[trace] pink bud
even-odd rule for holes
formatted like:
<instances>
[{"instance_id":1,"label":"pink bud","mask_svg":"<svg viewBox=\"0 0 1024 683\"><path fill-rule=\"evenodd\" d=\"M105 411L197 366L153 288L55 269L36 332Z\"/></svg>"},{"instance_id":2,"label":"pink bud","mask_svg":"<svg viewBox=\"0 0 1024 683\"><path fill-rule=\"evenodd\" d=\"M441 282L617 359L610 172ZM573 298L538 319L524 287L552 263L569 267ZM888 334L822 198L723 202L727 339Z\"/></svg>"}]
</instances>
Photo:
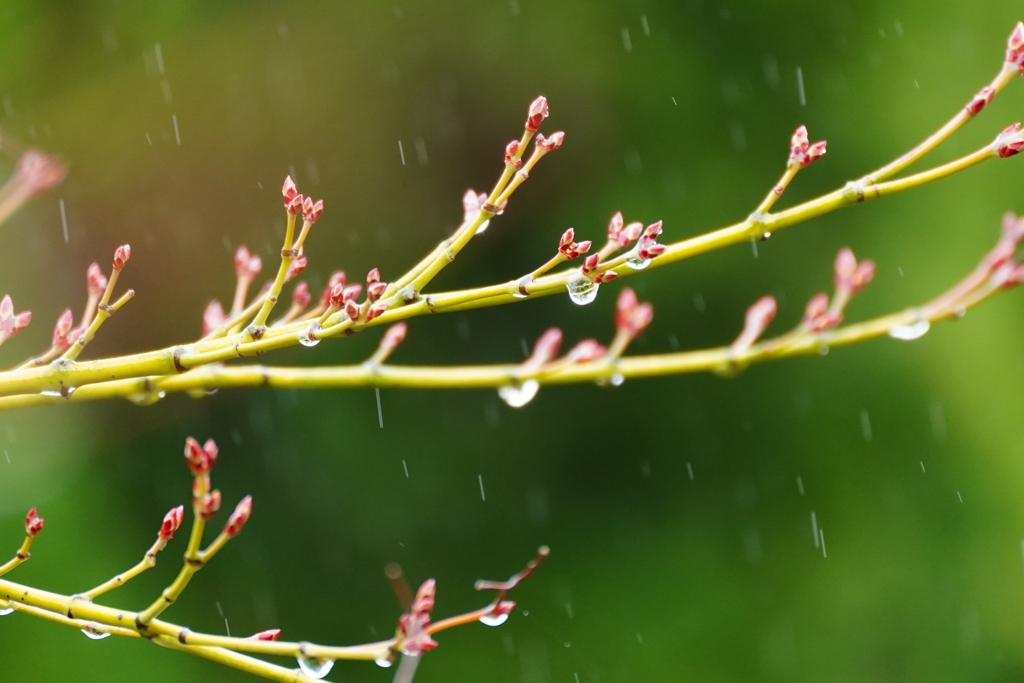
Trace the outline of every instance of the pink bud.
<instances>
[{"instance_id":1,"label":"pink bud","mask_svg":"<svg viewBox=\"0 0 1024 683\"><path fill-rule=\"evenodd\" d=\"M434 607L436 591L436 583L434 579L427 579L419 588L410 609L410 613L418 616L429 615Z\"/></svg>"},{"instance_id":2,"label":"pink bud","mask_svg":"<svg viewBox=\"0 0 1024 683\"><path fill-rule=\"evenodd\" d=\"M198 513L201 518L208 521L214 517L221 507L222 497L220 491L215 489L205 494L204 495L198 506Z\"/></svg>"},{"instance_id":3,"label":"pink bud","mask_svg":"<svg viewBox=\"0 0 1024 683\"><path fill-rule=\"evenodd\" d=\"M805 126L799 126L791 138L790 153L790 164L806 167L825 154L826 148L826 141L821 141L810 145L809 143L807 130Z\"/></svg>"},{"instance_id":4,"label":"pink bud","mask_svg":"<svg viewBox=\"0 0 1024 683\"><path fill-rule=\"evenodd\" d=\"M101 294L106 288L108 281L101 269L98 263L93 262L87 269L87 289L90 294Z\"/></svg>"},{"instance_id":5,"label":"pink bud","mask_svg":"<svg viewBox=\"0 0 1024 683\"><path fill-rule=\"evenodd\" d=\"M368 285L380 281L380 276L379 269L374 268L368 272L367 276L366 281Z\"/></svg>"},{"instance_id":6,"label":"pink bud","mask_svg":"<svg viewBox=\"0 0 1024 683\"><path fill-rule=\"evenodd\" d=\"M744 329L732 345L733 352L740 353L747 351L765 331L777 312L777 302L772 296L765 296L760 299L749 308L746 314Z\"/></svg>"},{"instance_id":7,"label":"pink bud","mask_svg":"<svg viewBox=\"0 0 1024 683\"><path fill-rule=\"evenodd\" d=\"M170 510L163 519L161 527L159 531L159 536L166 540L172 539L174 534L183 522L184 514L184 506L179 506Z\"/></svg>"},{"instance_id":8,"label":"pink bud","mask_svg":"<svg viewBox=\"0 0 1024 683\"><path fill-rule=\"evenodd\" d=\"M588 275L598 268L600 260L600 254L593 254L585 258L581 270L584 275Z\"/></svg>"},{"instance_id":9,"label":"pink bud","mask_svg":"<svg viewBox=\"0 0 1024 683\"><path fill-rule=\"evenodd\" d=\"M663 221L660 220L648 226L644 231L643 236L649 238L655 238L659 236L662 232L663 226Z\"/></svg>"},{"instance_id":10,"label":"pink bud","mask_svg":"<svg viewBox=\"0 0 1024 683\"><path fill-rule=\"evenodd\" d=\"M625 332L629 337L634 338L643 332L653 319L653 307L648 303L638 304L636 295L632 288L627 287L620 293L616 307L616 328L621 332Z\"/></svg>"},{"instance_id":11,"label":"pink bud","mask_svg":"<svg viewBox=\"0 0 1024 683\"><path fill-rule=\"evenodd\" d=\"M15 315L12 299L9 295L5 295L0 301L0 341L11 337L30 323L31 319L31 311L26 311Z\"/></svg>"},{"instance_id":12,"label":"pink bud","mask_svg":"<svg viewBox=\"0 0 1024 683\"><path fill-rule=\"evenodd\" d=\"M1001 158L1005 158L1013 156L1019 153L1024 147L1024 134L1020 132L1021 124L1016 123L1003 130L996 140L998 154Z\"/></svg>"},{"instance_id":13,"label":"pink bud","mask_svg":"<svg viewBox=\"0 0 1024 683\"><path fill-rule=\"evenodd\" d=\"M44 526L45 520L39 516L36 508L33 508L26 514L25 527L26 534L31 537L37 536Z\"/></svg>"},{"instance_id":14,"label":"pink bud","mask_svg":"<svg viewBox=\"0 0 1024 683\"><path fill-rule=\"evenodd\" d=\"M616 212L612 217L609 223L607 231L609 237L614 238L622 231L624 222L623 216L621 212Z\"/></svg>"},{"instance_id":15,"label":"pink bud","mask_svg":"<svg viewBox=\"0 0 1024 683\"><path fill-rule=\"evenodd\" d=\"M226 320L226 315L222 304L216 300L211 300L208 304L203 313L203 335L206 336L218 329Z\"/></svg>"},{"instance_id":16,"label":"pink bud","mask_svg":"<svg viewBox=\"0 0 1024 683\"><path fill-rule=\"evenodd\" d=\"M876 270L875 263L870 260L866 260L858 264L851 281L854 294L864 288L873 278Z\"/></svg>"},{"instance_id":17,"label":"pink bud","mask_svg":"<svg viewBox=\"0 0 1024 683\"><path fill-rule=\"evenodd\" d=\"M27 150L18 161L15 179L24 183L25 188L32 197L44 193L58 184L66 177L67 170L66 166L54 158L46 155L36 150Z\"/></svg>"},{"instance_id":18,"label":"pink bud","mask_svg":"<svg viewBox=\"0 0 1024 683\"><path fill-rule=\"evenodd\" d=\"M974 96L974 97L966 106L967 112L973 116L978 114L986 106L992 101L995 93L993 87L987 86Z\"/></svg>"},{"instance_id":19,"label":"pink bud","mask_svg":"<svg viewBox=\"0 0 1024 683\"><path fill-rule=\"evenodd\" d=\"M308 264L308 258L300 256L294 259L290 265L286 274L286 281L291 280L302 272Z\"/></svg>"},{"instance_id":20,"label":"pink bud","mask_svg":"<svg viewBox=\"0 0 1024 683\"><path fill-rule=\"evenodd\" d=\"M252 256L246 245L240 245L237 249L234 256L234 265L236 272L236 276L240 278L245 275L246 268Z\"/></svg>"},{"instance_id":21,"label":"pink bud","mask_svg":"<svg viewBox=\"0 0 1024 683\"><path fill-rule=\"evenodd\" d=\"M827 294L823 293L819 293L813 297L808 303L805 312L804 321L806 322L821 315L827 310L829 303L829 298Z\"/></svg>"},{"instance_id":22,"label":"pink bud","mask_svg":"<svg viewBox=\"0 0 1024 683\"><path fill-rule=\"evenodd\" d=\"M1011 64L1017 67L1020 73L1024 74L1024 23L1018 22L1011 34L1008 40L1008 48L1006 54L1006 61Z\"/></svg>"},{"instance_id":23,"label":"pink bud","mask_svg":"<svg viewBox=\"0 0 1024 683\"><path fill-rule=\"evenodd\" d=\"M831 328L837 325L841 322L841 315L828 312L829 300L828 294L820 293L809 301L805 311L803 322L806 327L812 332L820 332Z\"/></svg>"},{"instance_id":24,"label":"pink bud","mask_svg":"<svg viewBox=\"0 0 1024 683\"><path fill-rule=\"evenodd\" d=\"M193 437L187 437L184 452L187 464L193 475L197 477L208 473L212 469L216 462L218 454L218 450L214 441L210 438L202 447Z\"/></svg>"},{"instance_id":25,"label":"pink bud","mask_svg":"<svg viewBox=\"0 0 1024 683\"><path fill-rule=\"evenodd\" d=\"M282 188L282 193L284 200L284 206L287 208L298 192L295 184L290 175L285 178Z\"/></svg>"},{"instance_id":26,"label":"pink bud","mask_svg":"<svg viewBox=\"0 0 1024 683\"><path fill-rule=\"evenodd\" d=\"M353 300L349 300L345 302L344 307L345 312L349 319L353 321L357 321L360 319L361 311L360 306Z\"/></svg>"},{"instance_id":27,"label":"pink bud","mask_svg":"<svg viewBox=\"0 0 1024 683\"><path fill-rule=\"evenodd\" d=\"M644 226L640 221L629 223L620 233L619 246L624 247L637 240L642 234L644 230Z\"/></svg>"},{"instance_id":28,"label":"pink bud","mask_svg":"<svg viewBox=\"0 0 1024 683\"><path fill-rule=\"evenodd\" d=\"M381 342L381 348L390 352L403 342L407 335L407 324L404 322L399 322L388 328Z\"/></svg>"},{"instance_id":29,"label":"pink bud","mask_svg":"<svg viewBox=\"0 0 1024 683\"><path fill-rule=\"evenodd\" d=\"M516 159L520 146L520 140L513 140L505 147L505 163L516 163L517 166L522 163Z\"/></svg>"},{"instance_id":30,"label":"pink bud","mask_svg":"<svg viewBox=\"0 0 1024 683\"><path fill-rule=\"evenodd\" d=\"M312 300L308 285L305 281L300 282L293 288L291 298L292 305L300 309L304 309L310 304Z\"/></svg>"},{"instance_id":31,"label":"pink bud","mask_svg":"<svg viewBox=\"0 0 1024 683\"><path fill-rule=\"evenodd\" d=\"M606 355L607 349L602 345L593 339L587 339L578 343L567 355L568 361L576 363L583 363L592 361L600 358Z\"/></svg>"},{"instance_id":32,"label":"pink bud","mask_svg":"<svg viewBox=\"0 0 1024 683\"><path fill-rule=\"evenodd\" d=\"M837 256L834 265L834 278L836 289L852 289L852 282L857 266L857 261L852 251L848 248L842 248Z\"/></svg>"},{"instance_id":33,"label":"pink bud","mask_svg":"<svg viewBox=\"0 0 1024 683\"><path fill-rule=\"evenodd\" d=\"M610 270L602 273L593 278L593 282L600 284L610 282L618 277L618 275L614 270Z\"/></svg>"},{"instance_id":34,"label":"pink bud","mask_svg":"<svg viewBox=\"0 0 1024 683\"><path fill-rule=\"evenodd\" d=\"M71 309L65 309L59 317L54 329L52 337L52 342L55 347L66 349L70 347L66 342L66 338L73 325L73 315Z\"/></svg>"},{"instance_id":35,"label":"pink bud","mask_svg":"<svg viewBox=\"0 0 1024 683\"><path fill-rule=\"evenodd\" d=\"M340 308L344 307L345 301L345 287L343 281L334 285L329 294L328 301L330 305L335 308Z\"/></svg>"},{"instance_id":36,"label":"pink bud","mask_svg":"<svg viewBox=\"0 0 1024 683\"><path fill-rule=\"evenodd\" d=\"M508 616L514 608L516 603L513 601L500 601L491 612L490 616L495 617Z\"/></svg>"},{"instance_id":37,"label":"pink bud","mask_svg":"<svg viewBox=\"0 0 1024 683\"><path fill-rule=\"evenodd\" d=\"M120 246L115 250L113 262L113 268L116 270L122 270L124 266L130 258L131 254L131 250L130 245L127 244Z\"/></svg>"},{"instance_id":38,"label":"pink bud","mask_svg":"<svg viewBox=\"0 0 1024 683\"><path fill-rule=\"evenodd\" d=\"M297 215L302 211L305 198L304 198L302 194L295 194L285 205L287 212L292 215Z\"/></svg>"},{"instance_id":39,"label":"pink bud","mask_svg":"<svg viewBox=\"0 0 1024 683\"><path fill-rule=\"evenodd\" d=\"M280 629L271 629L259 632L249 637L252 639L270 642L275 641L279 638L281 631Z\"/></svg>"},{"instance_id":40,"label":"pink bud","mask_svg":"<svg viewBox=\"0 0 1024 683\"><path fill-rule=\"evenodd\" d=\"M559 148L562 144L566 133L559 131L548 137L538 134L536 141L537 146L547 152L553 151Z\"/></svg>"},{"instance_id":41,"label":"pink bud","mask_svg":"<svg viewBox=\"0 0 1024 683\"><path fill-rule=\"evenodd\" d=\"M314 204L312 200L307 198L307 199L303 206L303 215L304 221L313 224L319 219L323 211L323 200L317 200Z\"/></svg>"},{"instance_id":42,"label":"pink bud","mask_svg":"<svg viewBox=\"0 0 1024 683\"><path fill-rule=\"evenodd\" d=\"M526 131L534 133L538 130L542 122L549 115L547 99L541 95L531 103L528 110L528 117L525 124Z\"/></svg>"},{"instance_id":43,"label":"pink bud","mask_svg":"<svg viewBox=\"0 0 1024 683\"><path fill-rule=\"evenodd\" d=\"M388 310L389 306L386 302L380 301L369 306L366 315L366 321L368 322L378 317Z\"/></svg>"},{"instance_id":44,"label":"pink bud","mask_svg":"<svg viewBox=\"0 0 1024 683\"><path fill-rule=\"evenodd\" d=\"M535 344L533 352L529 358L525 361L524 365L532 369L537 369L556 358L563 339L563 335L561 330L557 328L551 328L544 332Z\"/></svg>"},{"instance_id":45,"label":"pink bud","mask_svg":"<svg viewBox=\"0 0 1024 683\"><path fill-rule=\"evenodd\" d=\"M367 286L367 297L369 301L374 302L378 300L384 293L387 289L389 283L377 281L372 283Z\"/></svg>"},{"instance_id":46,"label":"pink bud","mask_svg":"<svg viewBox=\"0 0 1024 683\"><path fill-rule=\"evenodd\" d=\"M330 302L333 289L338 285L344 288L346 277L345 272L339 270L333 272L329 278L328 282L321 294L320 301L321 306L326 307Z\"/></svg>"},{"instance_id":47,"label":"pink bud","mask_svg":"<svg viewBox=\"0 0 1024 683\"><path fill-rule=\"evenodd\" d=\"M344 288L343 293L343 299L345 302L352 301L358 297L362 290L362 286L358 284L354 284Z\"/></svg>"},{"instance_id":48,"label":"pink bud","mask_svg":"<svg viewBox=\"0 0 1024 683\"><path fill-rule=\"evenodd\" d=\"M252 500L251 496L246 496L236 507L224 528L224 533L230 537L235 537L240 533L251 514L252 510Z\"/></svg>"},{"instance_id":49,"label":"pink bud","mask_svg":"<svg viewBox=\"0 0 1024 683\"><path fill-rule=\"evenodd\" d=\"M572 244L574 237L574 229L570 227L570 228L565 231L560 239L559 243L559 247L560 251L563 247L566 247Z\"/></svg>"}]
</instances>

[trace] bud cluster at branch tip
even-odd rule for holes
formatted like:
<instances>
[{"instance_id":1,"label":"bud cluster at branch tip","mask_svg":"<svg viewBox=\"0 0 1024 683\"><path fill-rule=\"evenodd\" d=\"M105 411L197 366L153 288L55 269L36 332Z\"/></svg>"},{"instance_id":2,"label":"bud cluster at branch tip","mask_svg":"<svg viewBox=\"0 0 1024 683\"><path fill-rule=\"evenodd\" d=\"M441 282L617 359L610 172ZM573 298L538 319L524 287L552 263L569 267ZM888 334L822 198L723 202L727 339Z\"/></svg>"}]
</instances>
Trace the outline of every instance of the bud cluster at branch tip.
<instances>
[{"instance_id":1,"label":"bud cluster at branch tip","mask_svg":"<svg viewBox=\"0 0 1024 683\"><path fill-rule=\"evenodd\" d=\"M250 282L262 271L262 259L257 255L252 255L245 245L240 245L236 251L234 258L234 262L236 277L240 280L244 280Z\"/></svg>"},{"instance_id":2,"label":"bud cluster at branch tip","mask_svg":"<svg viewBox=\"0 0 1024 683\"><path fill-rule=\"evenodd\" d=\"M644 231L644 227L642 223L637 221L624 225L624 220L621 212L618 212L612 216L607 229L609 246L618 249L625 248L641 237Z\"/></svg>"},{"instance_id":3,"label":"bud cluster at branch tip","mask_svg":"<svg viewBox=\"0 0 1024 683\"><path fill-rule=\"evenodd\" d=\"M663 253L667 249L666 245L657 243L657 238L662 232L663 221L658 221L650 225L645 229L637 244L637 255L642 261L646 261L655 257Z\"/></svg>"},{"instance_id":4,"label":"bud cluster at branch tip","mask_svg":"<svg viewBox=\"0 0 1024 683\"><path fill-rule=\"evenodd\" d=\"M302 255L293 260L288 269L285 280L289 281L293 279L301 273L305 269L308 264L308 259Z\"/></svg>"},{"instance_id":5,"label":"bud cluster at branch tip","mask_svg":"<svg viewBox=\"0 0 1024 683\"><path fill-rule=\"evenodd\" d=\"M765 296L754 303L746 312L744 329L731 346L733 353L742 353L747 351L762 335L777 313L777 303L773 296Z\"/></svg>"},{"instance_id":6,"label":"bud cluster at branch tip","mask_svg":"<svg viewBox=\"0 0 1024 683\"><path fill-rule=\"evenodd\" d=\"M408 328L406 322L400 322L389 327L383 337L380 345L380 349L388 353L392 351L404 341L407 335Z\"/></svg>"},{"instance_id":7,"label":"bud cluster at branch tip","mask_svg":"<svg viewBox=\"0 0 1024 683\"><path fill-rule=\"evenodd\" d=\"M805 126L801 125L794 133L791 139L789 162L790 166L796 166L802 168L808 166L826 153L826 141L821 141L811 144L809 143L808 132Z\"/></svg>"},{"instance_id":8,"label":"bud cluster at branch tip","mask_svg":"<svg viewBox=\"0 0 1024 683\"><path fill-rule=\"evenodd\" d=\"M563 233L559 242L558 251L568 260L572 260L589 251L592 245L591 241L574 242L574 229L570 228Z\"/></svg>"},{"instance_id":9,"label":"bud cluster at branch tip","mask_svg":"<svg viewBox=\"0 0 1024 683\"><path fill-rule=\"evenodd\" d=\"M401 640L401 649L404 654L411 656L419 656L437 647L437 642L433 640L427 632L435 602L436 584L434 579L428 579L420 587L408 612L400 617L398 625L398 634Z\"/></svg>"},{"instance_id":10,"label":"bud cluster at branch tip","mask_svg":"<svg viewBox=\"0 0 1024 683\"><path fill-rule=\"evenodd\" d=\"M593 361L599 359L607 354L607 348L593 339L585 339L574 346L569 352L566 357L570 362L577 363L584 363Z\"/></svg>"},{"instance_id":11,"label":"bud cluster at branch tip","mask_svg":"<svg viewBox=\"0 0 1024 683\"><path fill-rule=\"evenodd\" d=\"M368 301L373 302L377 301L387 289L388 283L381 281L379 270L374 268L367 274L367 297Z\"/></svg>"},{"instance_id":12,"label":"bud cluster at branch tip","mask_svg":"<svg viewBox=\"0 0 1024 683\"><path fill-rule=\"evenodd\" d=\"M15 315L13 301L9 295L4 295L0 302L0 343L5 340L11 337L29 325L31 321L32 315L31 311L24 311Z\"/></svg>"},{"instance_id":13,"label":"bud cluster at branch tip","mask_svg":"<svg viewBox=\"0 0 1024 683\"><path fill-rule=\"evenodd\" d=\"M581 268L581 273L595 283L600 284L614 280L618 275L615 271L611 270L599 273L595 272L600 266L601 255L598 253L586 257Z\"/></svg>"},{"instance_id":14,"label":"bud cluster at branch tip","mask_svg":"<svg viewBox=\"0 0 1024 683\"><path fill-rule=\"evenodd\" d=\"M538 148L546 153L558 149L564 141L565 136L564 132L559 131L554 133L550 136L546 138L543 134L538 134L536 140L536 144Z\"/></svg>"},{"instance_id":15,"label":"bud cluster at branch tip","mask_svg":"<svg viewBox=\"0 0 1024 683\"><path fill-rule=\"evenodd\" d=\"M40 517L36 508L33 508L27 512L25 523L25 529L26 535L33 538L38 535L44 526L45 520Z\"/></svg>"},{"instance_id":16,"label":"bud cluster at branch tip","mask_svg":"<svg viewBox=\"0 0 1024 683\"><path fill-rule=\"evenodd\" d=\"M216 463L218 455L218 449L213 439L208 439L205 444L201 446L193 437L187 437L184 453L188 467L192 473L196 477L208 474Z\"/></svg>"},{"instance_id":17,"label":"bud cluster at branch tip","mask_svg":"<svg viewBox=\"0 0 1024 683\"><path fill-rule=\"evenodd\" d=\"M653 307L649 302L639 303L636 294L632 288L627 287L622 290L617 300L615 324L618 331L631 339L636 338L649 326L653 319Z\"/></svg>"},{"instance_id":18,"label":"bud cluster at branch tip","mask_svg":"<svg viewBox=\"0 0 1024 683\"><path fill-rule=\"evenodd\" d=\"M211 300L207 305L204 311L202 319L203 325L203 336L207 336L217 330L227 319L226 313L220 301L216 300Z\"/></svg>"},{"instance_id":19,"label":"bud cluster at branch tip","mask_svg":"<svg viewBox=\"0 0 1024 683\"><path fill-rule=\"evenodd\" d=\"M842 248L838 254L834 266L834 279L837 292L843 292L852 295L857 293L865 287L873 278L876 269L873 261L867 260L858 263L854 253L848 248Z\"/></svg>"},{"instance_id":20,"label":"bud cluster at branch tip","mask_svg":"<svg viewBox=\"0 0 1024 683\"><path fill-rule=\"evenodd\" d=\"M87 290L89 294L102 294L108 285L108 280L98 263L94 262L87 268Z\"/></svg>"}]
</instances>

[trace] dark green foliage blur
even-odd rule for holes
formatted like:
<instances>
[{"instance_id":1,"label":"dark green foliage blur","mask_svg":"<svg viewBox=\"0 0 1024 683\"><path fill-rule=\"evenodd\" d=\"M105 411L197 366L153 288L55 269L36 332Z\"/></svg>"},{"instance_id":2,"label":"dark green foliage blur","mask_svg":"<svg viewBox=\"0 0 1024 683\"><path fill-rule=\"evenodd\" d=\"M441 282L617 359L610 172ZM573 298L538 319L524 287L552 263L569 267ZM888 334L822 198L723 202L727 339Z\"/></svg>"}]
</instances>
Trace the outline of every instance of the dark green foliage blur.
<instances>
[{"instance_id":1,"label":"dark green foliage blur","mask_svg":"<svg viewBox=\"0 0 1024 683\"><path fill-rule=\"evenodd\" d=\"M117 402L0 414L0 559L17 548L25 509L37 504L48 522L30 561L10 578L69 593L90 588L139 560L168 508L188 501L189 479L180 454L185 436L217 439L223 455L213 478L229 504L252 492L256 510L248 525L166 615L197 630L245 634L277 626L288 639L343 643L386 637L399 614L381 567L398 560L413 580L438 579L437 616L479 606L473 579L507 577L543 542L554 549L550 563L515 595L520 607L501 629L472 626L442 634L416 681L576 682L712 681L1019 681L1024 674L1024 459L1022 294L1013 291L909 344L886 339L812 358L759 366L732 380L703 375L542 390L528 407L508 409L492 391L381 391L383 430L371 390L308 393L228 389L200 400L175 395L147 408ZM0 351L7 366L44 347L60 310L83 304L85 266L130 241L134 254L122 281L139 293L87 351L89 357L153 348L194 338L210 298L231 299L233 247L245 242L273 265L283 225L278 189L286 172L327 207L309 242L308 278L316 290L338 266L359 277L373 266L391 280L458 224L465 188L488 189L500 170L503 144L518 135L528 102L543 92L553 108L545 130L567 130L566 145L540 165L504 214L435 282L438 289L511 280L548 258L565 227L597 240L614 210L647 222L662 218L669 242L744 218L783 169L789 134L800 122L829 143L829 155L799 178L782 205L831 189L894 157L935 129L995 74L1022 5L1008 1L742 2L738 0L179 2L5 0L0 6L0 124L4 148L38 145L71 163L69 180L0 228L0 290L36 315L32 326ZM736 247L629 279L656 308L655 322L633 351L656 352L726 343L738 332L746 306L767 292L781 301L777 330L796 323L808 297L830 287L832 257L844 244L879 263L877 279L849 311L855 319L922 302L963 276L996 239L1002 212L1022 209L1020 160L987 163L937 185L814 220L752 248ZM0 618L0 680L39 683L251 681L246 675L136 641L94 641L64 627L16 615ZM616 282L584 309L563 297L413 321L396 363L510 362L548 326L562 326L569 341L611 337ZM979 146L1024 114L1024 83L1016 83L934 159L941 162ZM277 364L357 363L376 346L380 331L265 357ZM125 608L143 608L176 573L185 540L178 538L151 572L108 598ZM331 681L389 681L392 674L367 663L338 663ZM825 533L827 559L812 541L811 513Z\"/></svg>"}]
</instances>

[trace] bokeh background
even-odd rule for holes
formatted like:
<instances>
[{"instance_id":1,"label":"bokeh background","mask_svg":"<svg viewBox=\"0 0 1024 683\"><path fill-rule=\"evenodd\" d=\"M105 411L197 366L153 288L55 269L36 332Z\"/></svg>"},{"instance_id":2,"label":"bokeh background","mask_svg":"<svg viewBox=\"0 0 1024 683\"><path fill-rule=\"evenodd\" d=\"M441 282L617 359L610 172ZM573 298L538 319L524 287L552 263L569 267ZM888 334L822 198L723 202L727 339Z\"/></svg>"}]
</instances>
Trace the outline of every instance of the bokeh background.
<instances>
[{"instance_id":1,"label":"bokeh background","mask_svg":"<svg viewBox=\"0 0 1024 683\"><path fill-rule=\"evenodd\" d=\"M882 340L812 358L755 367L734 380L694 375L596 386L544 388L526 408L510 409L491 391L381 391L382 430L373 390L310 393L226 390L199 401L176 395L149 407L112 403L19 411L0 416L0 539L13 552L26 508L38 504L48 522L29 563L11 577L67 593L85 589L138 561L168 507L187 501L189 480L180 455L185 435L216 438L223 454L214 479L229 501L254 494L254 519L167 615L196 629L243 634L277 626L291 639L357 643L389 634L399 613L381 567L398 560L413 579L438 578L438 615L477 606L474 578L504 578L545 542L554 549L550 563L518 592L515 617L501 628L469 627L445 633L416 680L617 683L629 681L1018 681L1024 674L1024 445L1021 293L1014 291L911 343ZM568 131L565 147L543 163L500 220L436 281L443 288L510 280L546 259L566 226L597 240L614 210L647 222L662 218L670 241L743 218L783 168L790 132L801 122L830 143L828 157L800 177L785 203L820 193L885 162L931 132L994 75L1021 5L1013 2L605 1L167 2L7 0L0 5L0 120L7 148L35 144L68 160L71 176L0 229L0 289L37 316L32 327L2 349L7 365L45 346L59 310L81 307L85 266L130 241L134 255L123 280L138 297L105 327L90 356L153 348L193 338L208 299L231 297L231 249L245 242L272 264L283 225L278 188L286 172L328 207L310 242L309 280L318 288L332 269L397 275L458 223L465 187L489 188L529 101L542 92L553 104L546 129ZM779 328L797 321L806 298L830 285L832 257L843 244L878 261L877 281L854 304L851 317L868 316L923 301L960 278L995 240L1002 212L1019 209L1024 165L995 162L923 189L814 220L750 249L745 244L629 280L654 305L657 319L634 350L652 352L725 343L737 333L747 304L768 291L781 300ZM29 682L247 681L247 675L137 642L90 640L74 631L16 615L0 618L0 680ZM547 326L561 325L570 340L611 337L615 284L584 309L562 296L503 308L414 320L396 363L464 363L513 361ZM935 155L942 161L981 145L1024 112L1024 91L1015 83L982 117ZM280 365L358 362L375 347L378 332L269 357ZM111 598L131 609L146 605L178 569L179 540L152 571ZM392 674L369 664L337 664L330 680L387 681ZM811 513L824 531L828 557L813 543Z\"/></svg>"}]
</instances>

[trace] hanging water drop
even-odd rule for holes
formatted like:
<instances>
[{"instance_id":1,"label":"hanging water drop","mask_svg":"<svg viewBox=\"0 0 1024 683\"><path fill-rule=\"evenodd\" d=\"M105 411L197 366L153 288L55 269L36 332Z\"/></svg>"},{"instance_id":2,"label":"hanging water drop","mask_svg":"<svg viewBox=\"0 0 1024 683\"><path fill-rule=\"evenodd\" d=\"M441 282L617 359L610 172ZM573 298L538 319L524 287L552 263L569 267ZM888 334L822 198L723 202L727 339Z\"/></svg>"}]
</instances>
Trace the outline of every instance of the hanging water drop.
<instances>
[{"instance_id":1,"label":"hanging water drop","mask_svg":"<svg viewBox=\"0 0 1024 683\"><path fill-rule=\"evenodd\" d=\"M928 320L921 320L910 325L902 325L891 328L888 333L891 338L907 341L918 339L928 332L930 328L930 324Z\"/></svg>"},{"instance_id":2,"label":"hanging water drop","mask_svg":"<svg viewBox=\"0 0 1024 683\"><path fill-rule=\"evenodd\" d=\"M108 637L112 634L108 632L97 631L95 627L96 625L91 624L80 630L89 638L95 640L100 640Z\"/></svg>"},{"instance_id":3,"label":"hanging water drop","mask_svg":"<svg viewBox=\"0 0 1024 683\"><path fill-rule=\"evenodd\" d=\"M652 259L644 259L637 256L636 257L632 257L626 260L626 264L631 268L635 270L641 270L647 267L650 263Z\"/></svg>"},{"instance_id":4,"label":"hanging water drop","mask_svg":"<svg viewBox=\"0 0 1024 683\"><path fill-rule=\"evenodd\" d=\"M11 607L9 602L5 601L0 601L0 616L5 616L10 614L15 611L13 607Z\"/></svg>"},{"instance_id":5,"label":"hanging water drop","mask_svg":"<svg viewBox=\"0 0 1024 683\"><path fill-rule=\"evenodd\" d=\"M328 659L323 660L312 658L299 657L297 660L299 667L304 674L316 679L323 679L331 670L334 664L334 660Z\"/></svg>"},{"instance_id":6,"label":"hanging water drop","mask_svg":"<svg viewBox=\"0 0 1024 683\"><path fill-rule=\"evenodd\" d=\"M490 223L490 219L483 221L476 230L475 235L480 235L486 230Z\"/></svg>"},{"instance_id":7,"label":"hanging water drop","mask_svg":"<svg viewBox=\"0 0 1024 683\"><path fill-rule=\"evenodd\" d=\"M517 408L522 407L529 403L537 393L539 389L539 383L535 380L530 379L523 382L518 382L500 387L498 391L499 395L510 407Z\"/></svg>"},{"instance_id":8,"label":"hanging water drop","mask_svg":"<svg viewBox=\"0 0 1024 683\"><path fill-rule=\"evenodd\" d=\"M593 302L596 298L599 287L600 286L581 274L574 279L567 281L566 286L571 300L578 305L585 305Z\"/></svg>"},{"instance_id":9,"label":"hanging water drop","mask_svg":"<svg viewBox=\"0 0 1024 683\"><path fill-rule=\"evenodd\" d=\"M480 623L493 627L499 626L507 621L509 617L509 613L502 613L498 614L487 614L480 617L479 618Z\"/></svg>"},{"instance_id":10,"label":"hanging water drop","mask_svg":"<svg viewBox=\"0 0 1024 683\"><path fill-rule=\"evenodd\" d=\"M390 656L381 657L376 659L375 662L379 667L384 668L389 668L394 664Z\"/></svg>"},{"instance_id":11,"label":"hanging water drop","mask_svg":"<svg viewBox=\"0 0 1024 683\"><path fill-rule=\"evenodd\" d=\"M322 329L320 325L316 323L313 323L304 335L299 337L299 343L307 347L315 347L320 341L317 337L317 335Z\"/></svg>"},{"instance_id":12,"label":"hanging water drop","mask_svg":"<svg viewBox=\"0 0 1024 683\"><path fill-rule=\"evenodd\" d=\"M616 387L622 385L624 381L623 375L619 373L616 373L611 376L610 381L611 385Z\"/></svg>"}]
</instances>

